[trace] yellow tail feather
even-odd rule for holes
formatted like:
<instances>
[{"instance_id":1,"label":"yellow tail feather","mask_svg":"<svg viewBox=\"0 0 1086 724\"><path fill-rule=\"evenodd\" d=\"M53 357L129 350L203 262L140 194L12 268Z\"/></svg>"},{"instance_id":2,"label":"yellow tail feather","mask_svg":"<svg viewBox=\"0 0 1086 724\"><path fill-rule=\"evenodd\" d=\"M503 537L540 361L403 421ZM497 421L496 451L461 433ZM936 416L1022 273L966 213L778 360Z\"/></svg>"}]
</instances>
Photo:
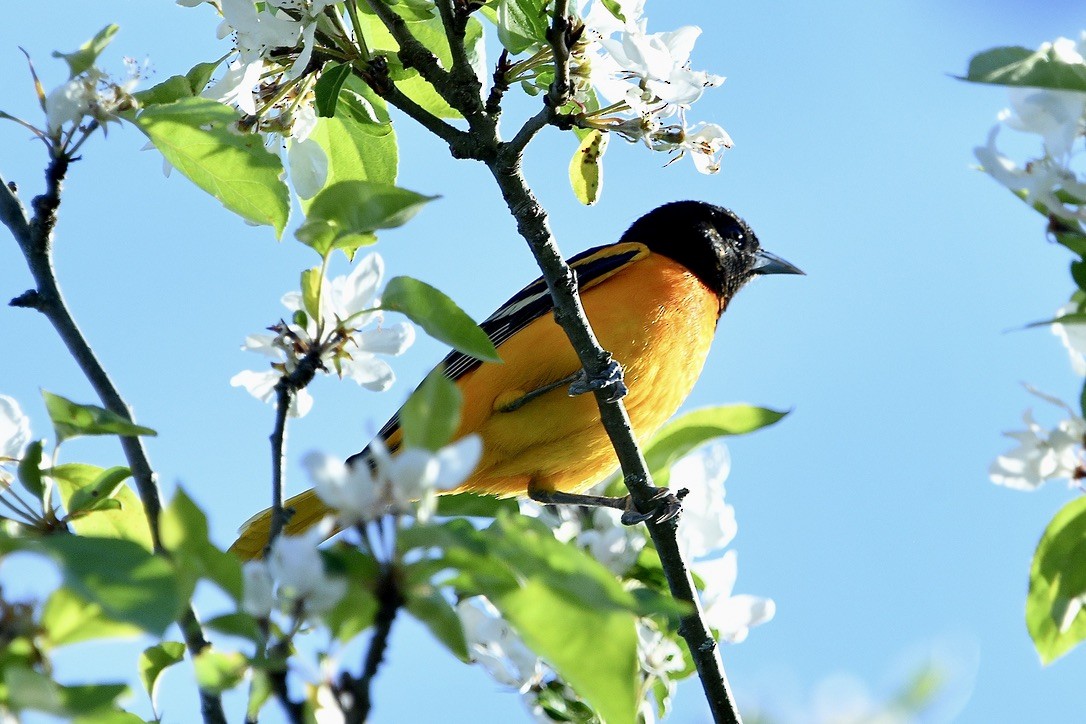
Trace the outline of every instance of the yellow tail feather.
<instances>
[{"instance_id":1,"label":"yellow tail feather","mask_svg":"<svg viewBox=\"0 0 1086 724\"><path fill-rule=\"evenodd\" d=\"M270 509L257 514L242 525L239 531L239 537L229 550L243 560L250 560L262 557L270 533L271 513ZM287 500L284 505L287 509L293 509L294 513L284 531L288 535L298 535L320 522L331 511L317 495L314 490L308 490Z\"/></svg>"}]
</instances>

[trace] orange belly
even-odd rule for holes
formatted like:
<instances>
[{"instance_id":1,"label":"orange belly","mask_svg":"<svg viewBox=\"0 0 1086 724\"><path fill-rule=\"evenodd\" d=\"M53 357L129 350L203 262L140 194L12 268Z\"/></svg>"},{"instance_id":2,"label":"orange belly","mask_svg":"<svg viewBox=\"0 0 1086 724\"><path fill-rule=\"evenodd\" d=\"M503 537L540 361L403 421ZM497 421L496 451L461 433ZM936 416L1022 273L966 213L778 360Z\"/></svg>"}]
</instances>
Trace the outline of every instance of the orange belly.
<instances>
[{"instance_id":1,"label":"orange belly","mask_svg":"<svg viewBox=\"0 0 1086 724\"><path fill-rule=\"evenodd\" d=\"M549 314L504 343L499 350L504 364L483 364L459 381L465 403L456 437L475 432L483 438L484 455L473 476L456 490L504 496L525 495L529 484L548 490L581 493L617 468L617 458L603 429L594 395L569 396L564 386L537 397L513 412L496 412L495 406L573 374L581 367L567 337ZM603 347L622 365L629 393L624 400L637 438L641 442L652 436L685 400L701 372L714 333L719 311L719 299L682 265L654 253L582 293L583 306Z\"/></svg>"}]
</instances>

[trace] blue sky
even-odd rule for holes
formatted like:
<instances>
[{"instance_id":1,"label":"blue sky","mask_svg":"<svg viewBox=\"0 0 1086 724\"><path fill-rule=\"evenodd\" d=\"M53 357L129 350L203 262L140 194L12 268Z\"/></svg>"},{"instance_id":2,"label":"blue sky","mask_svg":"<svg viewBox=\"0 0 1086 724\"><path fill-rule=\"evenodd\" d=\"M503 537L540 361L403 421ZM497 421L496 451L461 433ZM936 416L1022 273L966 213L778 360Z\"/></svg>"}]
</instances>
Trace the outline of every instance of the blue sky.
<instances>
[{"instance_id":1,"label":"blue sky","mask_svg":"<svg viewBox=\"0 0 1086 724\"><path fill-rule=\"evenodd\" d=\"M526 170L566 254L615 239L638 215L666 201L693 197L729 206L749 221L767 248L802 267L809 276L766 278L744 290L723 318L711 357L686 407L740 401L794 410L780 425L731 443L733 467L727 493L738 514L739 591L775 598L778 618L722 654L739 701L803 702L819 681L837 672L855 673L877 693L890 691L910 661L935 648L958 672L952 685L963 709L948 703L931 721L1050 721L1081 713L1086 653L1079 651L1043 670L1025 632L1023 611L1029 561L1043 526L1072 493L1055 483L1032 495L1000 489L987 482L987 468L1028 405L1049 424L1058 419L1022 389L1021 380L1072 401L1081 387L1057 339L1044 330L1008 331L1050 315L1072 292L1066 251L1044 240L1042 219L973 168L972 154L1007 101L1004 90L957 82L971 54L996 45L1030 45L1086 29L1086 12L1072 3L959 3L734 3L649 0L650 31L701 25L693 66L729 77L694 107L693 119L719 122L736 140L719 176L701 177L686 160L661 169L663 158L615 139L606 155L604 197L593 209L575 202L565 177L574 139L551 129L527 151ZM294 288L312 252L238 220L179 176L163 179L158 158L133 129L115 127L88 145L68 184L57 239L58 272L74 312L143 423L160 431L148 449L167 489L181 482L208 512L217 542L229 544L235 527L267 499L271 410L226 383L234 373L257 363L238 350L245 335L276 321L281 293ZM401 117L401 186L442 197L406 227L384 234L379 246L391 274L409 274L435 284L480 319L537 272L483 167L449 159L443 147ZM121 54L149 59L158 80L225 53L209 9L117 2L25 4L0 33L0 109L35 119L35 103L18 44L29 50L47 88L63 80L65 68L48 53L72 49L110 21L122 26L103 64L119 71ZM409 623L399 622L376 692L375 721L505 721L524 711L515 696L500 693L480 670L459 664ZM290 432L291 484L301 486L300 455L311 448L347 455L360 448L444 351L424 339L395 364L401 382L383 396L324 379L315 386L316 408ZM6 352L0 359L0 392L19 398L41 436L50 433L38 387L88 402L92 395L44 321L28 311L0 307ZM0 125L0 172L28 197L39 189L43 153L22 129ZM60 664L60 676L131 675L130 658L85 647ZM0 244L0 296L13 297L31 283L13 241ZM121 456L109 440L66 444L65 459L114 464ZM695 684L682 689L672 722L708 721ZM192 721L196 700L167 697L165 721ZM29 586L26 569L12 566L0 572L6 587ZM507 132L529 105L516 103L506 115ZM180 667L166 678L167 688L188 676Z\"/></svg>"}]
</instances>

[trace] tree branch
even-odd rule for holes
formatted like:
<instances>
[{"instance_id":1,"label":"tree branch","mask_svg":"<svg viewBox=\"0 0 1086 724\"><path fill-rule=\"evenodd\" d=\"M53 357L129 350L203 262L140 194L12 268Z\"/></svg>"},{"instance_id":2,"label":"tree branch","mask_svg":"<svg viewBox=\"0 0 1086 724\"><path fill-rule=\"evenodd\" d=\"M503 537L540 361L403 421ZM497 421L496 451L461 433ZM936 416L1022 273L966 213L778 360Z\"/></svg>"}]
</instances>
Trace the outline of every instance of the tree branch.
<instances>
[{"instance_id":1,"label":"tree branch","mask_svg":"<svg viewBox=\"0 0 1086 724\"><path fill-rule=\"evenodd\" d=\"M467 15L459 13L453 6L452 0L437 0L437 6L442 20L454 65L450 68L449 103L463 114L470 122L474 118L484 115L482 96L482 85L471 64L465 47Z\"/></svg>"},{"instance_id":2,"label":"tree branch","mask_svg":"<svg viewBox=\"0 0 1086 724\"><path fill-rule=\"evenodd\" d=\"M33 217L28 221L10 187L5 184L0 197L0 219L11 231L23 253L37 287L20 296L16 305L35 308L49 320L105 407L128 422L134 422L130 409L95 354L70 313L59 288L52 257L52 244L63 184L72 159L68 155L51 151L51 159L46 171L46 192L32 200ZM120 442L146 513L155 553L169 557L162 545L159 527L162 500L156 477L141 439L135 436L121 436ZM191 602L183 611L178 622L190 655L194 657L209 646ZM201 714L207 724L226 724L220 696L200 688Z\"/></svg>"},{"instance_id":3,"label":"tree branch","mask_svg":"<svg viewBox=\"0 0 1086 724\"><path fill-rule=\"evenodd\" d=\"M351 693L352 699L351 705L345 710L347 724L363 724L369 717L372 706L371 690L373 680L383 660L392 626L399 609L405 602L399 586L396 568L392 563L385 563L375 592L378 603L378 608L374 621L374 632L365 659L361 676L356 679L345 671L341 679L341 690Z\"/></svg>"},{"instance_id":4,"label":"tree branch","mask_svg":"<svg viewBox=\"0 0 1086 724\"><path fill-rule=\"evenodd\" d=\"M272 449L272 503L269 536L264 549L265 558L270 552L271 546L288 523L294 512L284 508L284 486L283 473L285 465L286 421L289 410L299 391L308 386L315 377L317 371L324 368L321 358L322 345L314 345L302 357L291 372L282 376L275 386L276 398L276 407L274 428L270 438Z\"/></svg>"},{"instance_id":5,"label":"tree branch","mask_svg":"<svg viewBox=\"0 0 1086 724\"><path fill-rule=\"evenodd\" d=\"M522 173L521 160L525 147L546 125L571 126L557 110L569 101L571 91L569 67L570 31L567 0L556 0L553 19L547 34L555 60L555 79L548 92L545 108L528 120L509 143L501 143L497 133L497 113L488 106L485 126L478 116L465 115L471 126L475 153L465 154L462 147L449 143L453 156L482 159L494 177L519 230L536 259L554 301L556 321L562 326L579 358L589 381L621 380L621 369L599 342L591 328L578 295L575 277L562 257L548 225L546 213L532 193ZM691 605L693 612L681 619L680 632L689 647L715 722L739 724L740 719L715 642L704 619L694 584L680 552L676 534L677 518L659 524L650 520L647 527L659 553L672 596ZM639 512L652 513L661 490L654 486L645 460L637 444L625 406L615 395L617 384L603 384L595 393L603 424L619 460L626 485ZM501 96L492 94L496 107ZM367 0L373 6L380 3Z\"/></svg>"},{"instance_id":6,"label":"tree branch","mask_svg":"<svg viewBox=\"0 0 1086 724\"><path fill-rule=\"evenodd\" d=\"M555 0L552 22L546 34L548 40L552 48L555 70L555 78L550 87L547 97L547 101L552 108L559 109L569 101L571 91L569 61L570 52L569 41L570 24L568 14L568 0Z\"/></svg>"},{"instance_id":7,"label":"tree branch","mask_svg":"<svg viewBox=\"0 0 1086 724\"><path fill-rule=\"evenodd\" d=\"M393 10L381 0L366 0L369 7L379 18L399 45L398 55L405 68L415 68L426 81L433 85L439 94L448 101L449 83L450 74L441 67L435 55L412 35L405 21Z\"/></svg>"}]
</instances>

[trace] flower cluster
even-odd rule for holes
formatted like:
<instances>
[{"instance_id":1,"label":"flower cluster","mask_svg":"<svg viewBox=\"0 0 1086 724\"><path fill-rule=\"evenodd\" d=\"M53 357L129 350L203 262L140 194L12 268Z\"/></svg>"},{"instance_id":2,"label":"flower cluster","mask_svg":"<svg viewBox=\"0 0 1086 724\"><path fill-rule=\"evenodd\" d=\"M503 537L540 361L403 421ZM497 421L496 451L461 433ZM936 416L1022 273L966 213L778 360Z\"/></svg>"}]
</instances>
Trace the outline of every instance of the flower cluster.
<instances>
[{"instance_id":1,"label":"flower cluster","mask_svg":"<svg viewBox=\"0 0 1086 724\"><path fill-rule=\"evenodd\" d=\"M1062 410L1067 416L1053 428L1048 430L1034 420L1032 410L1026 410L1023 416L1025 430L1005 433L1019 443L1014 449L997 457L990 467L989 476L994 483L1018 490L1035 490L1049 479L1063 479L1076 483L1086 475L1086 460L1083 455L1086 442L1086 421L1062 401L1029 388L1033 394ZM1079 375L1086 375L1086 325L1079 323L1065 323L1057 322L1052 325L1054 334L1060 338L1068 351L1072 366ZM1078 305L1068 305L1057 312L1058 319L1075 310Z\"/></svg>"},{"instance_id":2,"label":"flower cluster","mask_svg":"<svg viewBox=\"0 0 1086 724\"><path fill-rule=\"evenodd\" d=\"M615 133L677 158L689 154L701 173L718 173L722 152L733 145L725 129L714 123L687 124L685 114L706 89L721 84L725 78L690 68L690 56L701 29L691 25L669 32L648 33L643 0L580 0L572 10L575 22L570 67L574 103L585 111L578 125ZM306 199L322 186L328 172L324 150L308 138L316 122L313 92L318 73L310 68L318 42L317 30L355 42L339 16L334 0L269 0L255 5L251 0L177 0L182 6L213 5L222 17L218 37L233 36L235 51L223 76L203 92L205 96L238 107L260 131L282 136L296 187L299 174L309 174L314 182L303 181L298 193ZM505 68L505 82L519 83L531 93L539 93L553 77L553 51L541 36L528 45L530 56ZM513 0L498 4L493 16L500 35L521 35Z\"/></svg>"},{"instance_id":3,"label":"flower cluster","mask_svg":"<svg viewBox=\"0 0 1086 724\"><path fill-rule=\"evenodd\" d=\"M344 464L341 459L319 452L311 452L302 460L319 497L336 512L336 522L344 527L373 521L389 512L396 514L411 512L421 521L427 520L434 512L436 491L456 487L466 479L478 464L482 454L482 441L477 435L469 435L435 452L419 448L406 448L391 456L377 439L368 448L372 463Z\"/></svg>"},{"instance_id":4,"label":"flower cluster","mask_svg":"<svg viewBox=\"0 0 1086 724\"><path fill-rule=\"evenodd\" d=\"M282 297L282 303L291 313L291 322L282 321L271 328L272 334L255 334L247 337L243 349L260 353L275 360L267 371L242 371L231 379L231 385L244 387L249 393L265 402L273 401L276 386L281 378L294 372L302 359L309 355L317 355L322 369L334 369L340 377L349 377L365 388L377 391L387 390L396 378L388 363L376 355L400 355L414 342L414 327L406 323L383 325L378 292L384 273L384 263L378 254L370 254L360 261L350 274L325 281L320 291L319 318L308 315L301 292L291 292ZM312 408L312 397L302 388L293 400L290 415L303 416Z\"/></svg>"},{"instance_id":5,"label":"flower cluster","mask_svg":"<svg viewBox=\"0 0 1086 724\"><path fill-rule=\"evenodd\" d=\"M110 121L115 121L118 113L138 108L139 104L132 95L141 75L134 59L125 59L129 75L123 80L115 80L93 66L54 89L45 97L44 106L46 114L48 136L58 140L66 128L75 130L85 118L89 118L103 125Z\"/></svg>"},{"instance_id":6,"label":"flower cluster","mask_svg":"<svg viewBox=\"0 0 1086 724\"><path fill-rule=\"evenodd\" d=\"M1072 150L1086 127L1086 93L1068 90L1014 87L1009 89L1010 107L999 113L998 122L989 133L986 145L973 150L986 173L1009 189L1022 195L1027 202L1042 207L1045 212L1066 222L1080 222L1086 220L1086 178L1072 166L1076 156ZM1042 141L1042 154L1021 165L1002 153L995 144L1002 126L1040 136ZM1043 45L1040 51L1050 53L1066 64L1086 66L1086 35L1078 42L1063 37Z\"/></svg>"},{"instance_id":7,"label":"flower cluster","mask_svg":"<svg viewBox=\"0 0 1086 724\"><path fill-rule=\"evenodd\" d=\"M223 17L218 29L218 38L233 37L235 52L224 74L203 92L204 96L236 107L249 117L248 122L274 140L281 138L286 150L287 162L295 188L301 198L310 198L323 187L327 178L328 160L324 150L309 137L317 123L314 101L315 74L306 75L316 44L315 37L319 20L327 9L335 4L334 0L269 0L258 5L249 0L207 0ZM180 5L191 7L204 4L205 0L176 0Z\"/></svg>"},{"instance_id":8,"label":"flower cluster","mask_svg":"<svg viewBox=\"0 0 1086 724\"><path fill-rule=\"evenodd\" d=\"M580 1L576 8L583 27L571 51L570 63L575 103L590 108L597 105L597 94L607 103L601 108L587 111L581 125L617 133L631 142L641 142L653 150L675 154L673 160L690 153L698 171L707 174L719 173L722 153L733 145L729 134L716 123L699 123L692 126L686 122L686 113L707 88L718 86L724 81L724 77L690 69L690 56L701 29L695 26L686 26L670 32L647 33L647 20L643 15L645 0L619 0L611 5L617 7L622 20L602 0ZM536 69L553 60L550 47L540 47L531 58L513 66L510 76L548 78Z\"/></svg>"}]
</instances>

